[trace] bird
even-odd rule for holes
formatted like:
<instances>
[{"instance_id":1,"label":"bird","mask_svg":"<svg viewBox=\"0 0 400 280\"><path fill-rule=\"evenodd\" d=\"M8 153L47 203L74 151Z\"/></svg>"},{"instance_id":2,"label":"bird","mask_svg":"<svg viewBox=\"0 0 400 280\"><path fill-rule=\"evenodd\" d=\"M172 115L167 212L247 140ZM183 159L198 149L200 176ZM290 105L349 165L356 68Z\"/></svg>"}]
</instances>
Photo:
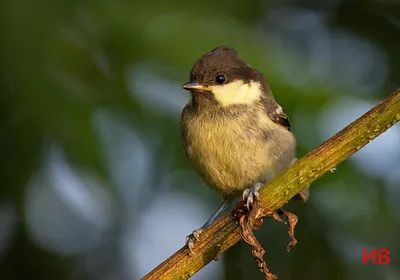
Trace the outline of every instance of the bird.
<instances>
[{"instance_id":1,"label":"bird","mask_svg":"<svg viewBox=\"0 0 400 280\"><path fill-rule=\"evenodd\" d=\"M204 225L185 238L190 252L194 252L195 243L200 237L201 233L213 223L232 203L233 199L242 196L248 208L257 199L259 188L274 178L295 162L296 142L289 119L275 99L270 88L261 72L254 68L239 57L236 50L229 46L220 46L204 54L194 64L190 72L190 81L182 85L183 89L190 91L191 97L182 111L180 125L181 136L186 157L193 168L202 178L207 185L217 191L222 196L222 203ZM310 195L307 187L293 198L299 200L306 201Z\"/></svg>"}]
</instances>

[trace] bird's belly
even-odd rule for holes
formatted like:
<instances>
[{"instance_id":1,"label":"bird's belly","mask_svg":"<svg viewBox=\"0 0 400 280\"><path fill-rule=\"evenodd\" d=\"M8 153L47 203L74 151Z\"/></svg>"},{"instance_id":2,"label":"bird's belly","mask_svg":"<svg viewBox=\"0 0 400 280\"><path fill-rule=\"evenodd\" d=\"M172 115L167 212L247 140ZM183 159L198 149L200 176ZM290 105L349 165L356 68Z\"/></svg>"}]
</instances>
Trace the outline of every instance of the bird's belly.
<instances>
[{"instance_id":1,"label":"bird's belly","mask_svg":"<svg viewBox=\"0 0 400 280\"><path fill-rule=\"evenodd\" d=\"M185 149L187 156L196 170L202 177L206 183L218 191L225 196L237 194L246 188L251 187L254 183L269 181L276 175L289 165L293 157L293 151L290 151L290 156L283 156L275 155L271 143L268 144L268 140L254 137L246 137L246 133L239 128L235 129L231 129L224 128L216 129L212 126L192 131L191 143L185 142Z\"/></svg>"}]
</instances>

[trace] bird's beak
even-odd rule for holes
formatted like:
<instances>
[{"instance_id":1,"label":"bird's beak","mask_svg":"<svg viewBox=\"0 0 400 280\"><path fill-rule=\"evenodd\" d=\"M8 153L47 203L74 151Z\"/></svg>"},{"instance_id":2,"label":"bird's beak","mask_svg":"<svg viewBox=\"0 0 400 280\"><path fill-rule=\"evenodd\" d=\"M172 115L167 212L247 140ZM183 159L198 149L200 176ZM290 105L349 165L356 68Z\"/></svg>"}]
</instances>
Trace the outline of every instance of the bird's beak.
<instances>
[{"instance_id":1,"label":"bird's beak","mask_svg":"<svg viewBox=\"0 0 400 280\"><path fill-rule=\"evenodd\" d=\"M207 93L212 92L210 91L212 90L207 87L201 85L195 82L189 82L182 85L182 87L183 89L195 92L203 93Z\"/></svg>"}]
</instances>

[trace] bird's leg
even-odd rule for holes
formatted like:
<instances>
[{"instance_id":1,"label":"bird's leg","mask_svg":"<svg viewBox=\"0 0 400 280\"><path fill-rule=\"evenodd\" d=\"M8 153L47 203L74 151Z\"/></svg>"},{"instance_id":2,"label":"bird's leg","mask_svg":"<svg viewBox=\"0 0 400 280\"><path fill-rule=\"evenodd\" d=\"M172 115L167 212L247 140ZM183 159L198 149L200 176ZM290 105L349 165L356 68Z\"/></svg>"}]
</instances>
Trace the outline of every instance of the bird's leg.
<instances>
[{"instance_id":1,"label":"bird's leg","mask_svg":"<svg viewBox=\"0 0 400 280\"><path fill-rule=\"evenodd\" d=\"M251 205L255 199L259 197L259 195L258 191L264 184L259 182L259 183L254 184L252 188L248 189L246 189L243 191L243 195L242 196L244 202L245 200L248 209L248 211L250 207L250 203Z\"/></svg>"},{"instance_id":2,"label":"bird's leg","mask_svg":"<svg viewBox=\"0 0 400 280\"><path fill-rule=\"evenodd\" d=\"M205 223L202 227L193 231L193 233L186 237L186 241L185 242L192 254L193 253L194 243L194 242L199 239L200 234L212 224L215 220L219 218L222 213L230 206L232 202L231 198L228 199L224 199L222 203L220 204L218 208Z\"/></svg>"}]
</instances>

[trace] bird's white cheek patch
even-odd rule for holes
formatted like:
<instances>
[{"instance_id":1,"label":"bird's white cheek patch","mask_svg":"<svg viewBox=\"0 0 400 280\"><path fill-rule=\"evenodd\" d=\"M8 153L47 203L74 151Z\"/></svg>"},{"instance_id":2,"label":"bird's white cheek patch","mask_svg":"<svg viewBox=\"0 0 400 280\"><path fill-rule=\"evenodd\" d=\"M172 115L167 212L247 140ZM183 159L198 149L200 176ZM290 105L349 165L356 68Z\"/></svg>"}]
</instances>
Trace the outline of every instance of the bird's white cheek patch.
<instances>
[{"instance_id":1,"label":"bird's white cheek patch","mask_svg":"<svg viewBox=\"0 0 400 280\"><path fill-rule=\"evenodd\" d=\"M260 88L262 88L260 84L256 82L251 82L248 84L241 81L236 81L225 85L217 86L212 86L212 91L216 99L224 106L236 104L250 104L259 99L262 93Z\"/></svg>"}]
</instances>

